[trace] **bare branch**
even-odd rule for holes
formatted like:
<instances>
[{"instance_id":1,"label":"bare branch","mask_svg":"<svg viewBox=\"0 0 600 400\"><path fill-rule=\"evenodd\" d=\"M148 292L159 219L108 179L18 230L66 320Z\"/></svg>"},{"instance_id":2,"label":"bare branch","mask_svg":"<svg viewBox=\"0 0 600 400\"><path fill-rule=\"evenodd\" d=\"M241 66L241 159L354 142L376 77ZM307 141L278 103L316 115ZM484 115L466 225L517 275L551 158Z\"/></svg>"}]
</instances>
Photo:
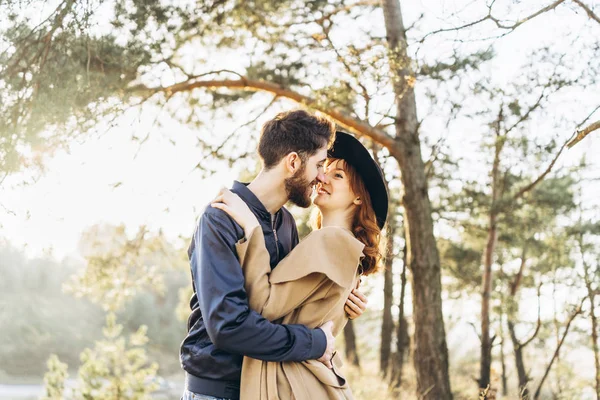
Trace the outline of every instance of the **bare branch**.
<instances>
[{"instance_id":1,"label":"bare branch","mask_svg":"<svg viewBox=\"0 0 600 400\"><path fill-rule=\"evenodd\" d=\"M558 344L553 356L550 362L547 367L545 372L537 388L534 396L534 400L538 399L543 385L547 377L556 358L557 358L561 348L567 335L572 322L580 314L581 314L584 301L587 299L587 296L582 299L580 304L571 315L569 319L562 337Z\"/></svg>"},{"instance_id":2,"label":"bare branch","mask_svg":"<svg viewBox=\"0 0 600 400\"><path fill-rule=\"evenodd\" d=\"M547 168L540 176L531 183L520 190L513 196L513 200L516 200L532 189L547 176L566 147L570 148L580 141L590 133L596 130L600 129L600 120L591 124L582 130L581 131L577 130L564 142L559 151ZM584 122L580 123L578 127L582 126L600 107L599 105L585 118Z\"/></svg>"},{"instance_id":3,"label":"bare branch","mask_svg":"<svg viewBox=\"0 0 600 400\"><path fill-rule=\"evenodd\" d=\"M489 14L478 20L465 24L464 25L452 28L438 29L438 30L427 33L424 37L419 40L420 43L424 42L428 37L439 33L457 31L476 25L487 20L491 19L491 15Z\"/></svg>"},{"instance_id":4,"label":"bare branch","mask_svg":"<svg viewBox=\"0 0 600 400\"><path fill-rule=\"evenodd\" d=\"M221 151L230 140L236 137L236 133L241 129L254 123L263 115L267 112L270 107L278 100L278 96L274 96L267 106L262 109L263 110L257 113L256 117L252 119L237 127L219 146L215 147L209 147L208 152L214 157L220 159L225 159L230 162L233 162L234 160L222 154ZM237 159L245 158L246 154L234 157Z\"/></svg>"},{"instance_id":5,"label":"bare branch","mask_svg":"<svg viewBox=\"0 0 600 400\"><path fill-rule=\"evenodd\" d=\"M573 0L574 4L575 3L585 10L589 17L599 23L600 23L600 17L599 17L585 4L582 1L578 0Z\"/></svg>"},{"instance_id":6,"label":"bare branch","mask_svg":"<svg viewBox=\"0 0 600 400\"><path fill-rule=\"evenodd\" d=\"M516 22L512 25L504 26L495 19L497 26L503 29L508 29L513 30L524 23L531 20L536 17L542 14L552 10L565 1L566 0L556 0L554 2L523 19ZM490 10L491 13L491 7Z\"/></svg>"},{"instance_id":7,"label":"bare branch","mask_svg":"<svg viewBox=\"0 0 600 400\"><path fill-rule=\"evenodd\" d=\"M523 348L527 346L538 334L541 327L541 290L542 284L541 282L538 286L537 294L538 298L538 315L536 327L534 331L530 337L524 342L520 344L520 347Z\"/></svg>"},{"instance_id":8,"label":"bare branch","mask_svg":"<svg viewBox=\"0 0 600 400\"><path fill-rule=\"evenodd\" d=\"M556 155L552 160L544 172L536 178L533 182L519 190L512 198L513 201L521 197L528 192L534 188L538 184L550 173L556 162L569 142L570 142L575 135L575 132L567 139L561 147Z\"/></svg>"},{"instance_id":9,"label":"bare branch","mask_svg":"<svg viewBox=\"0 0 600 400\"><path fill-rule=\"evenodd\" d=\"M335 15L340 13L349 11L353 8L357 6L380 6L380 0L362 0L357 2L340 7L324 15L320 18L316 19L314 22L321 24Z\"/></svg>"},{"instance_id":10,"label":"bare branch","mask_svg":"<svg viewBox=\"0 0 600 400\"><path fill-rule=\"evenodd\" d=\"M567 144L568 148L571 148L580 141L584 138L590 133L596 130L600 129L600 120L599 120L595 122L587 126L587 127L580 131L576 132L577 133L576 137Z\"/></svg>"},{"instance_id":11,"label":"bare branch","mask_svg":"<svg viewBox=\"0 0 600 400\"><path fill-rule=\"evenodd\" d=\"M479 19L458 27L442 29L428 33L419 41L422 42L429 36L440 33L447 32L457 31L475 26L488 20L493 21L498 28L509 31L513 31L521 25L529 21L542 14L554 9L559 5L565 2L567 0L557 0L547 6L533 13L528 16L509 25L505 25L501 20L493 16L492 13L493 1L488 7L488 14Z\"/></svg>"},{"instance_id":12,"label":"bare branch","mask_svg":"<svg viewBox=\"0 0 600 400\"><path fill-rule=\"evenodd\" d=\"M336 108L333 108L316 99L306 96L295 91L270 82L256 80L252 80L242 76L239 80L226 79L224 80L204 80L192 79L169 86L165 87L148 87L144 85L138 85L130 88L126 91L133 94L149 94L150 96L162 92L167 93L188 92L198 88L205 88L209 90L215 90L219 88L239 89L247 91L266 92L295 101L297 103L326 114L339 124L353 133L367 136L384 146L394 155L397 151L397 147L399 142L382 130L373 127L366 122L351 116L345 112Z\"/></svg>"},{"instance_id":13,"label":"bare branch","mask_svg":"<svg viewBox=\"0 0 600 400\"><path fill-rule=\"evenodd\" d=\"M541 103L545 96L545 90L542 90L542 92L536 101L518 120L505 131L505 135L509 133L514 129L521 123L528 119L532 112L534 111L541 106Z\"/></svg>"},{"instance_id":14,"label":"bare branch","mask_svg":"<svg viewBox=\"0 0 600 400\"><path fill-rule=\"evenodd\" d=\"M338 49L333 42L329 33L330 29L321 22L321 26L326 40L329 44L331 48L335 53L338 60L344 67L350 76L354 78L355 83L361 88L363 98L364 98L367 105L367 108L370 100L370 96L367 89L364 85L360 80L359 76L354 72L346 60L342 55ZM367 110L364 117L368 118L369 114L368 109Z\"/></svg>"},{"instance_id":15,"label":"bare branch","mask_svg":"<svg viewBox=\"0 0 600 400\"><path fill-rule=\"evenodd\" d=\"M481 336L477 330L477 328L474 323L470 322L469 321L469 325L471 325L472 326L474 331L480 340L480 341L482 340Z\"/></svg>"}]
</instances>

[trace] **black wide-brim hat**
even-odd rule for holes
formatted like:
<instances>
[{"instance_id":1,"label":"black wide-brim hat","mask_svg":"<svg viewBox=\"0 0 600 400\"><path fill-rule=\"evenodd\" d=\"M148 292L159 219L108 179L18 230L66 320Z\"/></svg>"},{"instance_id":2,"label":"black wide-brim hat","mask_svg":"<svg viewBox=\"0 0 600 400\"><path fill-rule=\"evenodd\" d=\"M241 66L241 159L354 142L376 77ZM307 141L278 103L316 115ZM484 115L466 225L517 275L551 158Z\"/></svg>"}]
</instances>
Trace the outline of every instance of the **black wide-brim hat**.
<instances>
[{"instance_id":1,"label":"black wide-brim hat","mask_svg":"<svg viewBox=\"0 0 600 400\"><path fill-rule=\"evenodd\" d=\"M365 185L366 189L370 196L371 202L377 219L377 223L380 229L382 229L387 219L388 207L388 193L383 173L369 152L361 142L352 135L337 130L335 140L328 152L328 157L342 159L353 167L358 173Z\"/></svg>"}]
</instances>

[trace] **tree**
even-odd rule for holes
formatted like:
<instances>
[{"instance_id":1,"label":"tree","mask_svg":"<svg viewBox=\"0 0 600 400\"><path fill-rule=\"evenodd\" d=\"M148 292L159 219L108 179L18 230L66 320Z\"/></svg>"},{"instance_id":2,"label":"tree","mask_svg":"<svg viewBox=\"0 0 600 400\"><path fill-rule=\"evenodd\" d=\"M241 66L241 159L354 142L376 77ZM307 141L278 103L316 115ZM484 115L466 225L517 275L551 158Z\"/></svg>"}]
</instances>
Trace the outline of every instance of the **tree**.
<instances>
[{"instance_id":1,"label":"tree","mask_svg":"<svg viewBox=\"0 0 600 400\"><path fill-rule=\"evenodd\" d=\"M515 274L507 274L502 278L507 279L508 295L503 300L506 313L508 330L512 342L518 379L518 393L524 398L528 398L530 394L528 384L531 379L525 367L524 349L538 336L542 323L540 315L540 292L544 276L554 268L559 267L566 268L571 267L564 256L568 250L554 248L553 244L556 238L551 233L559 229L558 218L571 213L575 205L573 200L575 182L568 176L549 178L541 183L532 192L523 206L507 218L507 226L502 245L505 253L520 255L519 268ZM537 285L538 303L538 317L535 326L527 339L519 339L515 328L518 322L520 288L527 287L534 289ZM540 239L546 235L551 236L548 240Z\"/></svg>"},{"instance_id":2,"label":"tree","mask_svg":"<svg viewBox=\"0 0 600 400\"><path fill-rule=\"evenodd\" d=\"M122 311L126 304L148 285L155 291L160 292L163 286L163 277L157 265L172 267L181 259L176 255L182 253L168 243L161 234L149 234L145 227L141 227L133 239L128 236L124 227L97 226L89 230L82 238L81 247L87 262L86 269L80 274L73 277L65 289L79 297L84 296L108 311L102 339L95 342L95 346L84 350L80 356L81 364L79 368L77 385L67 394L64 385L66 374L66 364L62 364L56 356L51 356L48 362L48 371L45 377L47 398L88 399L147 399L158 387L156 380L158 369L158 363L150 362L146 349L148 341L146 325L142 325L126 339L123 333L123 325L117 323L116 312Z\"/></svg>"},{"instance_id":3,"label":"tree","mask_svg":"<svg viewBox=\"0 0 600 400\"><path fill-rule=\"evenodd\" d=\"M55 355L53 355L48 359L47 364L48 372L44 375L45 394L42 398L42 400L62 400L64 395L65 385L65 381L68 375L67 369L68 369L67 364L60 362L59 358Z\"/></svg>"},{"instance_id":4,"label":"tree","mask_svg":"<svg viewBox=\"0 0 600 400\"><path fill-rule=\"evenodd\" d=\"M574 244L579 254L579 259L583 268L583 280L589 303L589 317L591 325L591 345L594 356L595 374L595 386L596 398L600 400L600 352L598 340L599 329L598 322L598 312L596 306L596 300L598 293L599 281L598 279L600 270L598 263L599 256L597 251L598 247L597 241L600 234L600 223L596 221L583 222L583 215L584 211L581 205L578 205L579 219L577 223L567 229L567 235Z\"/></svg>"}]
</instances>

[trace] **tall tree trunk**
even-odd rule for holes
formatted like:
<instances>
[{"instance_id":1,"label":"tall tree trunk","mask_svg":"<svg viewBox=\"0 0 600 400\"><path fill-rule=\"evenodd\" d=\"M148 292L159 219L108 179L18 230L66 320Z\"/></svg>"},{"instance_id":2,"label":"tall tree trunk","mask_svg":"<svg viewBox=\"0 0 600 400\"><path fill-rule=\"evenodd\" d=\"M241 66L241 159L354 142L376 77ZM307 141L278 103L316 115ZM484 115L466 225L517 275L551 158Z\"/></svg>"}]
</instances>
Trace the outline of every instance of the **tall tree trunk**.
<instances>
[{"instance_id":1,"label":"tall tree trunk","mask_svg":"<svg viewBox=\"0 0 600 400\"><path fill-rule=\"evenodd\" d=\"M360 367L360 363L358 353L357 351L356 338L353 325L353 321L349 320L344 329L345 352L347 360L351 363L357 367Z\"/></svg>"},{"instance_id":2,"label":"tall tree trunk","mask_svg":"<svg viewBox=\"0 0 600 400\"><path fill-rule=\"evenodd\" d=\"M495 249L497 238L497 216L493 210L490 214L487 243L484 255L484 269L482 289L481 322L481 340L480 371L479 388L482 390L487 388L490 383L490 374L492 357L491 353L492 347L492 339L490 335L490 301L492 286L492 274L493 254Z\"/></svg>"},{"instance_id":3,"label":"tall tree trunk","mask_svg":"<svg viewBox=\"0 0 600 400\"><path fill-rule=\"evenodd\" d=\"M522 251L520 267L511 284L510 289L510 298L509 302L510 306L507 315L507 323L512 343L518 377L518 388L519 398L525 399L529 399L530 394L528 388L529 377L528 377L524 363L523 351L526 345L530 343L537 334L541 323L539 316L539 306L538 309L538 324L536 329L530 339L522 343L517 338L515 328L515 319L519 311L519 300L517 294L521 284L526 264L527 256L527 241L525 241ZM539 301L539 289L538 291L538 303Z\"/></svg>"},{"instance_id":4,"label":"tall tree trunk","mask_svg":"<svg viewBox=\"0 0 600 400\"><path fill-rule=\"evenodd\" d=\"M590 317L592 325L592 346L594 354L595 362L595 382L596 396L597 400L600 400L600 359L598 341L598 324L597 317L595 311L594 296L592 291L588 288L590 295Z\"/></svg>"},{"instance_id":5,"label":"tall tree trunk","mask_svg":"<svg viewBox=\"0 0 600 400\"><path fill-rule=\"evenodd\" d=\"M490 335L490 304L492 288L492 272L493 258L497 241L497 223L498 211L497 206L500 195L499 180L499 174L500 156L504 143L504 139L500 133L500 126L503 116L501 107L496 123L495 132L496 137L495 142L495 149L491 175L492 183L492 195L490 209L487 241L483 257L483 263L484 267L482 283L481 326L481 346L479 387L481 392L490 386L490 376L492 357L491 353L492 349L493 339Z\"/></svg>"},{"instance_id":6,"label":"tall tree trunk","mask_svg":"<svg viewBox=\"0 0 600 400\"><path fill-rule=\"evenodd\" d=\"M443 400L452 399L448 368L448 354L442 308L440 259L433 231L433 223L424 165L421 153L415 96L413 87L414 75L410 70L405 31L399 0L383 0L383 10L389 47L389 57L396 103L395 125L397 146L392 152L399 164L404 191L405 227L408 244L408 265L411 270L413 301L413 317L415 326L414 359L417 378L417 396L425 400Z\"/></svg>"},{"instance_id":7,"label":"tall tree trunk","mask_svg":"<svg viewBox=\"0 0 600 400\"><path fill-rule=\"evenodd\" d=\"M384 276L384 303L381 334L380 361L380 370L384 377L388 377L390 368L390 359L392 336L394 325L392 314L393 296L393 267L394 253L395 221L395 216L393 212L388 219L388 224L386 230L386 236L387 240L385 253ZM390 200L390 210L394 209Z\"/></svg>"},{"instance_id":8,"label":"tall tree trunk","mask_svg":"<svg viewBox=\"0 0 600 400\"><path fill-rule=\"evenodd\" d=\"M401 284L398 325L397 334L397 350L395 359L393 365L393 370L394 372L391 381L394 387L399 388L402 383L402 379L404 364L410 345L410 340L407 321L405 317L405 297L406 283L407 255L407 246L406 239L403 249L403 263L401 277Z\"/></svg>"},{"instance_id":9,"label":"tall tree trunk","mask_svg":"<svg viewBox=\"0 0 600 400\"><path fill-rule=\"evenodd\" d=\"M529 393L527 385L529 380L526 371L524 364L523 357L523 349L521 345L516 336L515 330L515 326L511 316L508 316L508 327L513 347L514 354L518 377L518 385L520 398L527 399L529 398Z\"/></svg>"},{"instance_id":10,"label":"tall tree trunk","mask_svg":"<svg viewBox=\"0 0 600 400\"><path fill-rule=\"evenodd\" d=\"M501 370L502 384L502 394L505 398L508 394L507 376L506 372L505 349L504 350L505 337L503 327L503 322L501 317L500 328L500 356L501 364L502 372Z\"/></svg>"},{"instance_id":11,"label":"tall tree trunk","mask_svg":"<svg viewBox=\"0 0 600 400\"><path fill-rule=\"evenodd\" d=\"M600 359L598 339L598 322L595 310L595 289L593 288L592 273L590 270L590 266L586 261L584 251L584 243L583 234L580 234L578 238L579 246L582 258L581 257L584 268L584 277L590 303L590 318L592 326L592 332L591 336L592 342L592 348L594 353L595 367L595 387L597 400L600 400Z\"/></svg>"}]
</instances>

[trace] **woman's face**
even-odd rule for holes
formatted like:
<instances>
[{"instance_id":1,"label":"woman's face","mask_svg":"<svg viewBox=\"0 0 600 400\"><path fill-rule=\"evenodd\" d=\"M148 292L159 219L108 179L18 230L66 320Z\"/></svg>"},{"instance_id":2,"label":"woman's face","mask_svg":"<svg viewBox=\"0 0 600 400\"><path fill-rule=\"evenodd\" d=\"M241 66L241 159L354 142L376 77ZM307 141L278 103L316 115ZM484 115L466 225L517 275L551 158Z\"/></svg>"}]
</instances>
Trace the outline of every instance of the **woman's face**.
<instances>
[{"instance_id":1,"label":"woman's face","mask_svg":"<svg viewBox=\"0 0 600 400\"><path fill-rule=\"evenodd\" d=\"M349 175L345 168L345 162L342 160L335 160L331 162L328 162L325 171L325 180L317 185L317 195L314 200L314 204L317 205L322 212L329 211L349 210L358 204L357 196L352 192Z\"/></svg>"}]
</instances>

